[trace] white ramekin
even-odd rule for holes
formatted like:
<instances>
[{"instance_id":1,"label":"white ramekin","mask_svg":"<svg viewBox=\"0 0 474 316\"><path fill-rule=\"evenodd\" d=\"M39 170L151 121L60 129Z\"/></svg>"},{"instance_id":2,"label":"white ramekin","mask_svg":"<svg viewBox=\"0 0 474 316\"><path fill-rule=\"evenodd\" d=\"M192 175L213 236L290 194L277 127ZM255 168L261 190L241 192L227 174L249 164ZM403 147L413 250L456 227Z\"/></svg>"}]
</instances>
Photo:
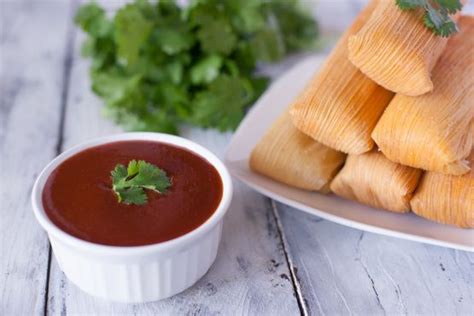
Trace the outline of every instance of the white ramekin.
<instances>
[{"instance_id":1,"label":"white ramekin","mask_svg":"<svg viewBox=\"0 0 474 316\"><path fill-rule=\"evenodd\" d=\"M230 176L224 164L213 154L205 148L190 141L176 136L156 133L126 133L95 139L78 145L64 152L47 165L37 178L32 193L32 203L35 216L48 235L54 253L60 267L67 277L82 290L94 296L114 301L132 303L151 301L165 298L181 292L192 285L206 273L215 259L221 236L223 217L229 206L232 195L232 184ZM42 192L46 181L50 174L58 165L69 157L88 148L107 143L127 140L142 140L163 142L187 149L206 159L217 169L223 184L223 196L215 212L206 222L194 230L180 237L164 242L151 245L127 247L110 246L92 243L75 237L58 228L47 216L42 205Z\"/></svg>"}]
</instances>

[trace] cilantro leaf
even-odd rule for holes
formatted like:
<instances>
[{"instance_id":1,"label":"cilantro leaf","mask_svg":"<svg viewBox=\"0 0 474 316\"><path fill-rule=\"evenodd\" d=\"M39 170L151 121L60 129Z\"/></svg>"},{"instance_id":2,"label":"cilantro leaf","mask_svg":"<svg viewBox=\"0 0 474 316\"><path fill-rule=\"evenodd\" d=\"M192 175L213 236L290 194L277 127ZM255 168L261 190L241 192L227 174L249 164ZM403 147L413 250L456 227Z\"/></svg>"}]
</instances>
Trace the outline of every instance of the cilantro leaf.
<instances>
[{"instance_id":1,"label":"cilantro leaf","mask_svg":"<svg viewBox=\"0 0 474 316\"><path fill-rule=\"evenodd\" d=\"M171 184L171 181L163 170L150 163L140 160L139 161L133 160L129 162L128 167L118 163L111 173L112 183L112 188L117 196L118 202L128 204L144 205L147 201L147 196L145 190L146 189L154 191L158 193L165 193Z\"/></svg>"},{"instance_id":2,"label":"cilantro leaf","mask_svg":"<svg viewBox=\"0 0 474 316\"><path fill-rule=\"evenodd\" d=\"M75 21L83 30L91 35L84 43L82 47L82 55L84 56L93 58L92 69L101 69L105 66L114 62L115 58L115 44L112 38L113 30L113 24L107 18L104 10L95 3L91 2L80 7L75 17Z\"/></svg>"},{"instance_id":3,"label":"cilantro leaf","mask_svg":"<svg viewBox=\"0 0 474 316\"><path fill-rule=\"evenodd\" d=\"M244 34L252 33L257 31L266 25L266 19L265 12L261 11L262 5L262 0L247 0L245 1L228 1L227 3L230 19L233 26L237 32Z\"/></svg>"},{"instance_id":4,"label":"cilantro leaf","mask_svg":"<svg viewBox=\"0 0 474 316\"><path fill-rule=\"evenodd\" d=\"M250 43L252 51L258 60L270 62L279 60L284 56L285 52L285 48L281 38L279 34L270 28L265 28L258 31L254 36Z\"/></svg>"},{"instance_id":5,"label":"cilantro leaf","mask_svg":"<svg viewBox=\"0 0 474 316\"><path fill-rule=\"evenodd\" d=\"M435 0L436 3L441 7L445 9L446 9L449 14L453 14L457 12L457 11L461 11L463 6L460 0Z\"/></svg>"},{"instance_id":6,"label":"cilantro leaf","mask_svg":"<svg viewBox=\"0 0 474 316\"><path fill-rule=\"evenodd\" d=\"M271 1L266 3L266 10L268 15L275 18L277 26L279 37L283 43L284 53L287 53L300 50L311 49L314 47L315 41L314 41L318 34L318 26L306 9L290 1Z\"/></svg>"},{"instance_id":7,"label":"cilantro leaf","mask_svg":"<svg viewBox=\"0 0 474 316\"><path fill-rule=\"evenodd\" d=\"M117 54L119 58L119 62L126 65L128 64L133 65L138 59L140 50L142 46L148 38L152 29L152 23L145 18L136 6L129 4L119 10L114 19L115 33L115 39L117 46Z\"/></svg>"},{"instance_id":8,"label":"cilantro leaf","mask_svg":"<svg viewBox=\"0 0 474 316\"><path fill-rule=\"evenodd\" d=\"M170 179L167 177L165 172L157 167L149 163L139 160L131 169L129 163L128 171L128 175L130 179L127 181L128 185L140 187L155 191L155 192L162 193L170 186Z\"/></svg>"},{"instance_id":9,"label":"cilantro leaf","mask_svg":"<svg viewBox=\"0 0 474 316\"><path fill-rule=\"evenodd\" d=\"M396 0L397 6L402 10L413 10L421 7L425 12L423 16L423 22L425 26L439 36L444 37L448 37L458 31L456 23L451 19L449 15L461 10L463 5L460 0Z\"/></svg>"},{"instance_id":10,"label":"cilantro leaf","mask_svg":"<svg viewBox=\"0 0 474 316\"><path fill-rule=\"evenodd\" d=\"M213 126L222 131L232 128L236 128L238 124L243 117L245 107L253 96L253 90L250 84L243 79L227 76L220 76L210 84L208 89L197 94L194 100L194 110L192 122L203 127L209 127ZM225 107L221 106L225 103Z\"/></svg>"},{"instance_id":11,"label":"cilantro leaf","mask_svg":"<svg viewBox=\"0 0 474 316\"><path fill-rule=\"evenodd\" d=\"M80 7L75 17L75 23L81 26L82 29L87 32L94 36L99 37L103 37L108 35L112 29L111 23L107 20L105 12L96 2L92 2Z\"/></svg>"},{"instance_id":12,"label":"cilantro leaf","mask_svg":"<svg viewBox=\"0 0 474 316\"><path fill-rule=\"evenodd\" d=\"M443 37L447 37L451 34L457 32L457 27L453 20L449 17L447 11L443 10L438 11L433 8L430 5L428 10L425 14L423 18L424 23L426 27L430 29L436 34Z\"/></svg>"},{"instance_id":13,"label":"cilantro leaf","mask_svg":"<svg viewBox=\"0 0 474 316\"><path fill-rule=\"evenodd\" d=\"M220 69L223 63L223 59L218 55L209 55L197 62L190 70L191 82L195 84L209 83L215 79L219 74Z\"/></svg>"},{"instance_id":14,"label":"cilantro leaf","mask_svg":"<svg viewBox=\"0 0 474 316\"><path fill-rule=\"evenodd\" d=\"M441 21L437 21L436 26L433 20L437 20L430 17L432 16L427 13L423 16L423 20L424 22L426 27L430 29L437 35L438 35L442 37L447 37L454 33L458 32L458 28L455 22L449 18Z\"/></svg>"},{"instance_id":15,"label":"cilantro leaf","mask_svg":"<svg viewBox=\"0 0 474 316\"><path fill-rule=\"evenodd\" d=\"M165 27L159 28L155 31L154 35L159 46L164 52L170 55L173 55L188 49L192 47L195 41L195 39L191 33L187 31L185 27L181 26L172 26L170 27Z\"/></svg>"},{"instance_id":16,"label":"cilantro leaf","mask_svg":"<svg viewBox=\"0 0 474 316\"><path fill-rule=\"evenodd\" d=\"M411 10L419 7L423 7L425 3L425 0L396 0L396 4L398 5L400 9L405 10Z\"/></svg>"},{"instance_id":17,"label":"cilantro leaf","mask_svg":"<svg viewBox=\"0 0 474 316\"><path fill-rule=\"evenodd\" d=\"M131 187L129 188L123 188L117 189L115 190L117 197L119 203L123 203L128 205L133 204L138 205L142 205L146 204L148 199L146 194L144 190L142 188L138 187Z\"/></svg>"},{"instance_id":18,"label":"cilantro leaf","mask_svg":"<svg viewBox=\"0 0 474 316\"><path fill-rule=\"evenodd\" d=\"M96 72L92 74L92 79L93 83L92 88L98 95L104 97L107 101L107 106L114 107L130 108L133 106L139 106L144 107L146 103L146 97L140 88L142 84L142 78L140 75L128 76L121 75L116 72L113 71L109 72Z\"/></svg>"},{"instance_id":19,"label":"cilantro leaf","mask_svg":"<svg viewBox=\"0 0 474 316\"><path fill-rule=\"evenodd\" d=\"M227 55L233 50L237 42L237 39L230 26L224 19L220 19L218 20L210 20L206 23L201 26L197 34L200 44L204 52L209 53L219 53Z\"/></svg>"},{"instance_id":20,"label":"cilantro leaf","mask_svg":"<svg viewBox=\"0 0 474 316\"><path fill-rule=\"evenodd\" d=\"M111 173L113 183L117 183L128 176L128 172L126 167L124 165L118 164L115 168Z\"/></svg>"}]
</instances>

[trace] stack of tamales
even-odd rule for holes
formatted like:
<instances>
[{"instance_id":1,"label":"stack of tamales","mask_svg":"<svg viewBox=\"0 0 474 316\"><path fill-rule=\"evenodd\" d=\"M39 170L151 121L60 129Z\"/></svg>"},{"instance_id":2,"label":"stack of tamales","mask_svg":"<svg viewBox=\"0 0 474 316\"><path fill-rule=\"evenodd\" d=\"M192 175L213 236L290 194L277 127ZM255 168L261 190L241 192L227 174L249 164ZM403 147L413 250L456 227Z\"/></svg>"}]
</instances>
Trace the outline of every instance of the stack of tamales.
<instances>
[{"instance_id":1,"label":"stack of tamales","mask_svg":"<svg viewBox=\"0 0 474 316\"><path fill-rule=\"evenodd\" d=\"M374 207L402 213L411 211L420 216L442 223L472 228L474 221L474 155L474 17L456 15L451 18L458 20L459 32L448 39L437 36L423 26L417 13L402 11L390 0L372 0L342 37L322 67L296 99L265 135L252 152L249 166L255 171L285 184L302 189L326 193L330 190L336 194Z\"/></svg>"}]
</instances>

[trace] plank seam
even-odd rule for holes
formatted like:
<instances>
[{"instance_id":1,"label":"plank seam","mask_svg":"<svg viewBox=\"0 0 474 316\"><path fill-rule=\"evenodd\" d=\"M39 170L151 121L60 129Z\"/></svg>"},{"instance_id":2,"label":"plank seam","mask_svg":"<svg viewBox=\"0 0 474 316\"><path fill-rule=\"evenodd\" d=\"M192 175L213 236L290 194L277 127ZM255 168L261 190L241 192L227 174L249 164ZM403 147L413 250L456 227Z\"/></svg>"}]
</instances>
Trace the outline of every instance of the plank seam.
<instances>
[{"instance_id":1,"label":"plank seam","mask_svg":"<svg viewBox=\"0 0 474 316\"><path fill-rule=\"evenodd\" d=\"M63 65L64 65L62 90L60 101L61 102L60 113L60 120L58 129L58 141L56 145L56 154L58 155L63 151L64 132L65 120L67 108L67 103L69 92L69 87L71 74L71 70L73 62L74 45L75 35L75 31L74 24L70 23L67 33L66 50L65 57ZM76 5L73 5L73 12L75 12Z\"/></svg>"},{"instance_id":2,"label":"plank seam","mask_svg":"<svg viewBox=\"0 0 474 316\"><path fill-rule=\"evenodd\" d=\"M296 269L293 261L290 255L288 250L289 248L288 243L284 234L284 230L278 213L276 204L274 200L268 199L271 201L272 209L273 214L275 219L277 230L282 246L283 253L290 272L290 275L294 291L295 291L297 302L301 315L305 316L309 315L308 307L305 302L304 296L302 292L302 288L296 274Z\"/></svg>"},{"instance_id":3,"label":"plank seam","mask_svg":"<svg viewBox=\"0 0 474 316\"><path fill-rule=\"evenodd\" d=\"M58 128L58 139L55 148L55 154L59 156L63 149L64 129L67 106L67 101L69 93L69 86L73 61L75 30L74 23L71 21L68 25L67 33L66 34L65 52L63 64L62 82L60 100L60 114ZM52 260L52 249L48 239L49 248L48 246L48 258L45 291L45 301L43 314L47 316L48 310L49 292L49 288ZM73 1L71 7L71 18L76 11L77 5L77 1Z\"/></svg>"},{"instance_id":4,"label":"plank seam","mask_svg":"<svg viewBox=\"0 0 474 316\"><path fill-rule=\"evenodd\" d=\"M49 282L51 270L52 252L51 245L48 239L48 251L47 270L46 274L45 291L45 300L43 314L46 315L47 315L48 302L49 290Z\"/></svg>"}]
</instances>

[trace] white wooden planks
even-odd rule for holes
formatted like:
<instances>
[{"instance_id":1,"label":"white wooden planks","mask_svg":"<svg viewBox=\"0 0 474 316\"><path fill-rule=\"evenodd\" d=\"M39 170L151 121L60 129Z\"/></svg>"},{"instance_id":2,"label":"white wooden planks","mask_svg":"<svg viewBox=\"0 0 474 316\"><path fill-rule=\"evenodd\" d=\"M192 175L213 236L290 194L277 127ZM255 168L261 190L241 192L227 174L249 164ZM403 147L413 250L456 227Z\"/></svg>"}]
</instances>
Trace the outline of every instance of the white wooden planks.
<instances>
[{"instance_id":1,"label":"white wooden planks","mask_svg":"<svg viewBox=\"0 0 474 316\"><path fill-rule=\"evenodd\" d=\"M210 315L215 314L257 314L286 315L299 313L297 298L301 298L302 309L311 314L474 315L474 254L414 243L362 232L317 219L280 205L272 211L270 201L235 182L235 198L224 225L224 234L217 261L206 276L191 289L165 301L139 305L114 304L91 298L66 280L53 258L51 265L48 294L46 298L49 247L45 236L34 219L28 199L35 175L56 153L58 143L62 150L88 138L122 131L100 115L101 102L90 93L87 63L78 56L78 45L82 38L75 39L73 67L67 91L64 86L68 78L67 47L72 18L71 3L64 1L42 0L33 2L0 1L0 165L2 172L0 183L0 315L40 315L46 309L49 315L82 314L92 315L129 314L143 315L180 314ZM332 2L318 1L315 11L319 16L324 31L340 30L339 23L345 24L365 0ZM231 135L186 128L183 134L221 155ZM62 96L67 96L64 126L65 135L60 134ZM284 67L274 67L269 73L280 73ZM468 9L472 14L474 7L471 3ZM107 2L116 8L118 2ZM337 13L338 19L330 18Z\"/></svg>"},{"instance_id":2,"label":"white wooden planks","mask_svg":"<svg viewBox=\"0 0 474 316\"><path fill-rule=\"evenodd\" d=\"M285 315L299 313L298 307L289 273L272 210L268 200L240 184L235 183L234 198L230 209L224 221L223 237L216 262L205 277L189 290L172 298L159 302L129 305L109 303L89 296L78 289L66 279L54 259L51 267L47 313L54 315L62 313L75 314L135 314L139 315L186 314L206 315L211 314L260 314ZM88 75L88 63L78 56L79 46L83 38L79 35L76 44L69 88L69 95L65 113L63 145L65 149L91 137L120 132L122 130L100 115L101 103L90 91ZM231 135L195 129L184 129L183 135L205 146L221 156Z\"/></svg>"},{"instance_id":3,"label":"white wooden planks","mask_svg":"<svg viewBox=\"0 0 474 316\"><path fill-rule=\"evenodd\" d=\"M450 249L397 239L352 229L299 212L281 204L276 204L279 219L282 224L287 243L290 258L294 265L301 286L305 304L311 313L332 315L336 314L373 315L383 314L394 315L471 315L474 311L474 254Z\"/></svg>"},{"instance_id":4,"label":"white wooden planks","mask_svg":"<svg viewBox=\"0 0 474 316\"><path fill-rule=\"evenodd\" d=\"M70 19L70 2L45 2L0 2L0 54L1 60L0 99L0 165L1 169L0 190L0 261L1 265L0 284L0 315L35 315L42 314L44 310L49 248L46 236L35 220L30 205L30 195L34 179L43 166L56 155L61 109L61 97L63 86L63 65L65 57L67 32Z\"/></svg>"}]
</instances>

